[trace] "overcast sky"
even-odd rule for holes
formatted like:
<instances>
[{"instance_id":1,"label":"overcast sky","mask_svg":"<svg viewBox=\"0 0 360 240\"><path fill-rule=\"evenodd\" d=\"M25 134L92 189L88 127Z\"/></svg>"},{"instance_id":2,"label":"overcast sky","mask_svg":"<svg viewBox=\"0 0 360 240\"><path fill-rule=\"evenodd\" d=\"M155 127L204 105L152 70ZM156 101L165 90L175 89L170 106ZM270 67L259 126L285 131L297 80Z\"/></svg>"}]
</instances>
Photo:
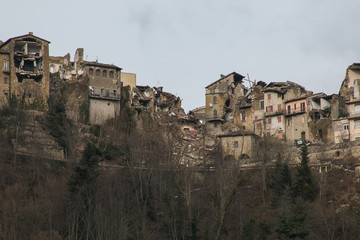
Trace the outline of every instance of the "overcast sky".
<instances>
[{"instance_id":1,"label":"overcast sky","mask_svg":"<svg viewBox=\"0 0 360 240\"><path fill-rule=\"evenodd\" d=\"M219 79L220 74L227 74L235 71L245 76L249 74L251 80L270 82L291 80L302 85L308 90L330 94L337 93L345 76L346 68L354 62L360 62L360 28L358 28L360 4L360 0L255 0L125 0L80 1L74 0L52 1L48 0L16 0L3 3L0 21L0 39L4 41L9 38L25 34L31 31L37 36L50 41L50 56L63 56L69 52L73 58L76 48L82 47L85 51L84 55L87 60L113 64L123 68L124 72L137 73L137 85L163 86L165 91L178 95L182 98L185 111L204 105L205 99L205 86Z\"/></svg>"}]
</instances>

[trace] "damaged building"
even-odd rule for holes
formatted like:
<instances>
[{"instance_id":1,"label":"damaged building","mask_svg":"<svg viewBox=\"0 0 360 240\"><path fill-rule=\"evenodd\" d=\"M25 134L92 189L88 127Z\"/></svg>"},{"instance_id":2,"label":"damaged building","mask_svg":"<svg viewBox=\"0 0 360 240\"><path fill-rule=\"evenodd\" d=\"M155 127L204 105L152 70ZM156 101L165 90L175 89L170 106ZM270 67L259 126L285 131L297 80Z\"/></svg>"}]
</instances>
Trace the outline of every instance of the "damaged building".
<instances>
[{"instance_id":1,"label":"damaged building","mask_svg":"<svg viewBox=\"0 0 360 240\"><path fill-rule=\"evenodd\" d=\"M121 68L112 64L99 63L98 61L87 61L83 60L84 52L83 48L78 48L75 53L73 63L70 59L70 53L62 57L50 57L50 71L53 73L59 73L61 78L68 82L73 82L85 76L88 76L88 85L89 89L88 93L89 109L89 120L90 124L102 124L107 120L113 118L120 113L120 107L121 89L122 85L121 80ZM127 78L129 83L132 83L136 78L132 75Z\"/></svg>"},{"instance_id":2,"label":"damaged building","mask_svg":"<svg viewBox=\"0 0 360 240\"><path fill-rule=\"evenodd\" d=\"M132 92L132 105L140 114L143 110L150 113L163 112L170 112L177 115L185 115L184 111L181 106L181 99L170 93L163 91L163 87L154 87L152 88L148 86L136 86Z\"/></svg>"},{"instance_id":3,"label":"damaged building","mask_svg":"<svg viewBox=\"0 0 360 240\"><path fill-rule=\"evenodd\" d=\"M205 96L206 100L205 111L206 126L209 132L216 134L222 132L222 124L225 122L233 119L236 106L238 106L238 102L241 97L245 96L247 90L243 83L244 76L241 75L235 72L233 72L227 75L221 75L221 78L206 87L206 92Z\"/></svg>"},{"instance_id":4,"label":"damaged building","mask_svg":"<svg viewBox=\"0 0 360 240\"><path fill-rule=\"evenodd\" d=\"M340 97L345 101L346 109L346 117L342 116L339 116L339 120L334 122L336 125L335 140L336 142L353 141L360 141L360 63L354 63L347 68L345 78L341 86L339 93Z\"/></svg>"},{"instance_id":5,"label":"damaged building","mask_svg":"<svg viewBox=\"0 0 360 240\"><path fill-rule=\"evenodd\" d=\"M46 103L49 96L50 79L49 74L49 46L50 42L36 36L31 32L28 34L9 39L0 45L0 57L2 62L1 81L0 88L1 86L0 98L2 106L7 105L10 95L19 99L23 99L27 103L31 104L36 101L39 103Z\"/></svg>"}]
</instances>

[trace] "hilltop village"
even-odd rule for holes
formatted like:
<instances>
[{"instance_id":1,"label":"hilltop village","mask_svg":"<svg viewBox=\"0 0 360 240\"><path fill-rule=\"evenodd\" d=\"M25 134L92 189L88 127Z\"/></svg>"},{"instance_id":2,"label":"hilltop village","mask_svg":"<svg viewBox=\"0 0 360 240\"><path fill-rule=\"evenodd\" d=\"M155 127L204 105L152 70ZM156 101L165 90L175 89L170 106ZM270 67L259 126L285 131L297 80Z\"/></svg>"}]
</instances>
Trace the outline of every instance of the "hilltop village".
<instances>
[{"instance_id":1,"label":"hilltop village","mask_svg":"<svg viewBox=\"0 0 360 240\"><path fill-rule=\"evenodd\" d=\"M133 119L146 114L163 125L178 130L182 141L182 163L187 164L197 163L217 145L221 146L223 155L239 160L245 158L247 163L253 156L261 139L273 139L292 148L302 144L331 146L329 158L343 157L345 149L357 147L356 141L360 141L360 63L354 63L346 69L345 77L338 94L327 95L323 93L314 93L291 81L266 83L262 81L256 82L249 81L250 87L245 87L245 77L237 72L221 75L217 81L210 81L205 93L206 105L192 110L187 115L182 108L180 97L164 91L162 87L137 86L136 81L136 74L124 72L121 67L110 64L84 60L84 49L80 48L75 51L73 62L69 54L62 56L51 56L49 52L49 42L31 33L11 38L4 42L0 42L0 60L1 64L0 79L0 108L19 108L21 102L27 106L26 119L34 119L32 124L23 123L20 135L16 137L15 151L19 154L32 154L42 152L43 157L58 159L66 159L67 153L57 139L43 139L32 135L43 131L40 124L34 124L44 113L55 107L58 102L65 99L64 107L66 118L79 126L80 131L87 133L87 126L98 126L106 124L118 117L125 108L136 113ZM38 141L39 148L35 150L28 144ZM143 124L138 124L139 129Z\"/></svg>"}]
</instances>

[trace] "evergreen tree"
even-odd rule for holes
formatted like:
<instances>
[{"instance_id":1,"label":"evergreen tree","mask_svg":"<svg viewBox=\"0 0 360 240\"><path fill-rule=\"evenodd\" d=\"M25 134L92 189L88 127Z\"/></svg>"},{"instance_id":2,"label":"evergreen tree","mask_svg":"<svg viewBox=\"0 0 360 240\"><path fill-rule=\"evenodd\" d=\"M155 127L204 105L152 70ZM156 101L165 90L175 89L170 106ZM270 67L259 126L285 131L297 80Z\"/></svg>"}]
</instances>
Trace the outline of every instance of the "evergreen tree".
<instances>
[{"instance_id":1,"label":"evergreen tree","mask_svg":"<svg viewBox=\"0 0 360 240\"><path fill-rule=\"evenodd\" d=\"M301 148L300 154L301 162L299 167L297 167L296 177L294 186L292 190L293 196L295 198L300 197L304 199L304 200L313 201L316 197L317 188L316 187L313 181L312 175L310 169L308 165L309 160L307 146L303 145Z\"/></svg>"}]
</instances>

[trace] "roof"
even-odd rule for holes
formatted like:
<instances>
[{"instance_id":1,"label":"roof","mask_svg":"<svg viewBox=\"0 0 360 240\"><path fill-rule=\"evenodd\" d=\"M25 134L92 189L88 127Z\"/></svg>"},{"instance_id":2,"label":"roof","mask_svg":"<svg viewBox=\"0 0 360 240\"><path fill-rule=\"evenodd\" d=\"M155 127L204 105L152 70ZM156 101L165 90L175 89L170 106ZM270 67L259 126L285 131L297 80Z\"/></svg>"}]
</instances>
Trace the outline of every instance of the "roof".
<instances>
[{"instance_id":1,"label":"roof","mask_svg":"<svg viewBox=\"0 0 360 240\"><path fill-rule=\"evenodd\" d=\"M224 137L228 137L243 136L256 136L253 132L245 130L242 130L238 131L229 132L222 134L216 136L220 138Z\"/></svg>"},{"instance_id":2,"label":"roof","mask_svg":"<svg viewBox=\"0 0 360 240\"><path fill-rule=\"evenodd\" d=\"M12 40L14 40L20 38L29 37L34 38L39 40L44 41L48 43L50 43L50 41L43 39L34 35L32 34L34 33L30 33L28 34L27 34L11 38L10 38L2 44L1 43L0 48L4 46L10 42Z\"/></svg>"},{"instance_id":3,"label":"roof","mask_svg":"<svg viewBox=\"0 0 360 240\"><path fill-rule=\"evenodd\" d=\"M242 78L239 80L241 80L245 77L240 74L236 72L233 72L225 76L223 76L218 80L205 87L206 88L207 88L216 83L233 74L236 76L234 77Z\"/></svg>"},{"instance_id":4,"label":"roof","mask_svg":"<svg viewBox=\"0 0 360 240\"><path fill-rule=\"evenodd\" d=\"M360 99L356 99L351 101L345 102L345 104L349 104L360 103Z\"/></svg>"},{"instance_id":5,"label":"roof","mask_svg":"<svg viewBox=\"0 0 360 240\"><path fill-rule=\"evenodd\" d=\"M96 62L84 61L84 64L90 66L95 66L109 68L113 68L121 70L123 69L115 65L111 64L107 64Z\"/></svg>"}]
</instances>

